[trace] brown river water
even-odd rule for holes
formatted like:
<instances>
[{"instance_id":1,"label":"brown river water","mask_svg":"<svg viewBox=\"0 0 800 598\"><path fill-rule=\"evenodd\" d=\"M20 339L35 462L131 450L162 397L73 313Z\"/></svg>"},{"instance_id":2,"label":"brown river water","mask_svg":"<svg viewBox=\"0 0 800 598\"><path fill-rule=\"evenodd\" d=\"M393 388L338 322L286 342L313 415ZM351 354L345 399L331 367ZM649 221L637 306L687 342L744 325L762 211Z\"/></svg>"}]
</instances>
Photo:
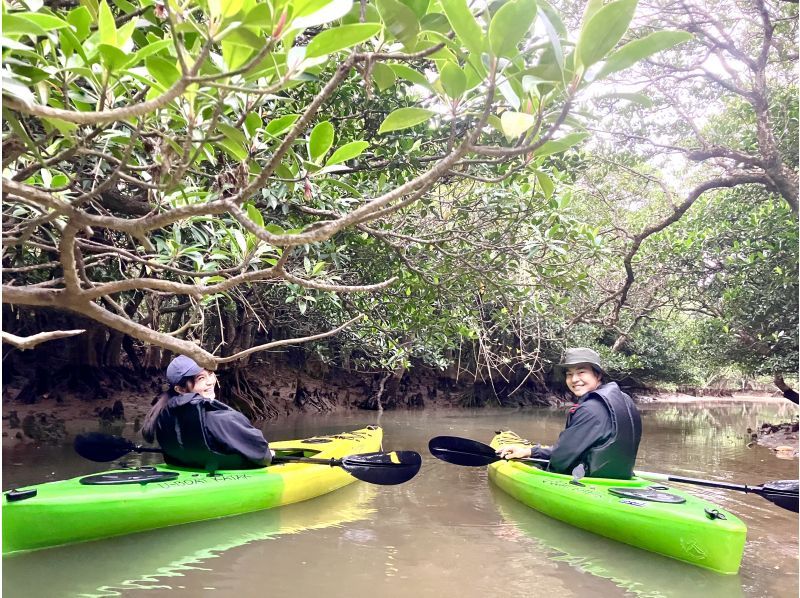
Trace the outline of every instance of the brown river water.
<instances>
[{"instance_id":1,"label":"brown river water","mask_svg":"<svg viewBox=\"0 0 800 598\"><path fill-rule=\"evenodd\" d=\"M460 467L435 460L427 450L428 439L439 434L460 436L488 442L496 429L511 429L538 442L553 442L564 425L564 409L465 411L360 412L324 417L297 418L266 425L267 438L276 440L339 432L377 423L385 428L384 449L417 450L423 457L423 466L416 478L401 486L377 486L359 482L321 498L276 509L3 558L3 596L23 598L134 596L151 597L201 596L238 597L289 596L478 598L546 595L583 597L604 596L683 597L798 596L798 516L754 495L690 486L685 488L736 513L748 526L748 538L740 574L727 577L605 539L552 520L522 505L488 483L486 469ZM644 428L637 469L742 483L798 478L798 460L778 459L772 450L747 444L746 428L797 417L798 408L786 401L659 403L641 406ZM82 460L67 446L17 447L3 453L3 490L100 471L105 467ZM127 460L133 464L158 462L155 455ZM111 430L136 439L131 426Z\"/></svg>"}]
</instances>

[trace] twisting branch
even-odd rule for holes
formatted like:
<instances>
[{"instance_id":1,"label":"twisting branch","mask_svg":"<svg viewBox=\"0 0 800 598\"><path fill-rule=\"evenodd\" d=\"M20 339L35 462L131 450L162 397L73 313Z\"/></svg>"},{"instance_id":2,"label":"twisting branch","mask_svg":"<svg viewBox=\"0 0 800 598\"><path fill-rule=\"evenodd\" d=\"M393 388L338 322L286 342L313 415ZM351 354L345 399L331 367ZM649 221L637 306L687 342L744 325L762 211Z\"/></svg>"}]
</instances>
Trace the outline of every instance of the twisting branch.
<instances>
[{"instance_id":1,"label":"twisting branch","mask_svg":"<svg viewBox=\"0 0 800 598\"><path fill-rule=\"evenodd\" d=\"M65 330L39 333L25 337L21 337L4 331L0 332L0 336L3 342L10 344L21 350L26 350L31 349L39 344L57 339L69 337L84 333L86 329L78 329L74 330Z\"/></svg>"},{"instance_id":2,"label":"twisting branch","mask_svg":"<svg viewBox=\"0 0 800 598\"><path fill-rule=\"evenodd\" d=\"M627 301L629 291L635 280L635 276L632 263L642 244L646 239L654 234L663 230L680 219L683 215L702 194L712 189L729 188L746 184L760 184L765 185L770 184L764 176L739 175L741 176L720 178L704 182L693 189L682 203L675 207L669 216L650 226L634 237L623 259L624 266L626 274L626 278L621 288L613 295L605 299L598 307L612 299L616 299L613 312L608 323L614 325L618 323L621 310Z\"/></svg>"}]
</instances>

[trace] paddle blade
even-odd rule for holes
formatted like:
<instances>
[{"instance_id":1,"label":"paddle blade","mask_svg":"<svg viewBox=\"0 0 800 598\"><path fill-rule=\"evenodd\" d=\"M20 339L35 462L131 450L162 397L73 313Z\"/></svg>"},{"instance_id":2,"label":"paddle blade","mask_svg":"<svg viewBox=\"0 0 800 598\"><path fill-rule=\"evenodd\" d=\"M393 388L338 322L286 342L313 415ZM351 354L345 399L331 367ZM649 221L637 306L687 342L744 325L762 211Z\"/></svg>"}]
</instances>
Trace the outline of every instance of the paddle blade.
<instances>
[{"instance_id":1,"label":"paddle blade","mask_svg":"<svg viewBox=\"0 0 800 598\"><path fill-rule=\"evenodd\" d=\"M89 433L91 434L79 435L75 438L74 445L75 451L81 456L87 459L97 462L108 462L119 458L136 449L135 445L130 441L120 437L97 433Z\"/></svg>"},{"instance_id":2,"label":"paddle blade","mask_svg":"<svg viewBox=\"0 0 800 598\"><path fill-rule=\"evenodd\" d=\"M436 436L429 441L429 450L436 458L453 464L467 466L484 466L502 460L491 446L470 439L448 436Z\"/></svg>"},{"instance_id":3,"label":"paddle blade","mask_svg":"<svg viewBox=\"0 0 800 598\"><path fill-rule=\"evenodd\" d=\"M354 455L344 457L341 461L341 466L349 473L358 479L366 482L383 485L391 485L400 484L410 480L416 475L421 466L422 460L420 455L413 451L395 451L391 452L379 452Z\"/></svg>"},{"instance_id":4,"label":"paddle blade","mask_svg":"<svg viewBox=\"0 0 800 598\"><path fill-rule=\"evenodd\" d=\"M768 500L780 507L794 512L798 512L798 496L799 492L798 484L798 480L781 480L777 481L773 481L763 484L759 494Z\"/></svg>"}]
</instances>

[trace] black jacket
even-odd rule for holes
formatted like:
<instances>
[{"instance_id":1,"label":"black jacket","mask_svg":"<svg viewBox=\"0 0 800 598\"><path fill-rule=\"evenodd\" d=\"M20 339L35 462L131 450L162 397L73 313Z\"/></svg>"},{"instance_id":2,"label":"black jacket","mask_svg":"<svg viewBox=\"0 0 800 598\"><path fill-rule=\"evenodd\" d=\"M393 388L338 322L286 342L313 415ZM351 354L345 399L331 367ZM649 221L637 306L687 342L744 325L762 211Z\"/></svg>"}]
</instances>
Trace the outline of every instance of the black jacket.
<instances>
[{"instance_id":1,"label":"black jacket","mask_svg":"<svg viewBox=\"0 0 800 598\"><path fill-rule=\"evenodd\" d=\"M155 436L165 455L165 460L168 464L214 471L221 469L248 469L269 465L271 458L269 447L261 431L255 428L243 414L216 400L209 400L196 393L188 393L172 397L157 418L155 426Z\"/></svg>"},{"instance_id":2,"label":"black jacket","mask_svg":"<svg viewBox=\"0 0 800 598\"><path fill-rule=\"evenodd\" d=\"M550 459L549 470L559 473L571 473L576 466L582 463L586 468L588 476L621 479L631 479L642 431L641 421L638 411L630 397L621 391L616 383L610 381L581 398L577 404L570 409L565 429L551 448L535 447L532 453L532 457Z\"/></svg>"}]
</instances>

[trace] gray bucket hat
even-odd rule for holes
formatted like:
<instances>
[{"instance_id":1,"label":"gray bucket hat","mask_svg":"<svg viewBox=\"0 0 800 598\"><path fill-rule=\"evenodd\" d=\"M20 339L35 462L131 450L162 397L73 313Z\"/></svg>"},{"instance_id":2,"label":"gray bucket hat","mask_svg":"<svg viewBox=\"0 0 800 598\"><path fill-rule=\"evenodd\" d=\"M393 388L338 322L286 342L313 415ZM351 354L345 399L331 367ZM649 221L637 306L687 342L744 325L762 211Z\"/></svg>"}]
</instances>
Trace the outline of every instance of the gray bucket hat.
<instances>
[{"instance_id":1,"label":"gray bucket hat","mask_svg":"<svg viewBox=\"0 0 800 598\"><path fill-rule=\"evenodd\" d=\"M601 363L599 354L595 351L589 348L567 348L562 362L555 366L556 371L563 373L567 368L582 364L588 364L599 369L602 373L606 373Z\"/></svg>"},{"instance_id":2,"label":"gray bucket hat","mask_svg":"<svg viewBox=\"0 0 800 598\"><path fill-rule=\"evenodd\" d=\"M179 355L169 363L166 373L166 377L170 385L178 385L182 379L188 376L194 376L200 373L204 369L192 359L184 355Z\"/></svg>"}]
</instances>

